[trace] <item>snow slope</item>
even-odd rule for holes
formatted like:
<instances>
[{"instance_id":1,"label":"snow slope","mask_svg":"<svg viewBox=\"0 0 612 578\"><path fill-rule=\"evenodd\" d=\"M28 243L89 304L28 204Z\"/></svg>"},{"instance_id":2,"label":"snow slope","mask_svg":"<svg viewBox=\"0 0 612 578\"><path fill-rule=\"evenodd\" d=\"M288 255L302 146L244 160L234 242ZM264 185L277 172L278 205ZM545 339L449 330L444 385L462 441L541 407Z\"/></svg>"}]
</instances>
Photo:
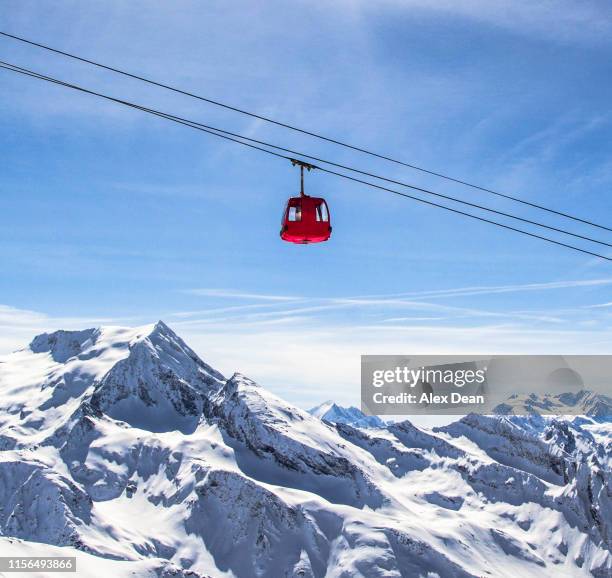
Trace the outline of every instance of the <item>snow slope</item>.
<instances>
[{"instance_id":1,"label":"snow slope","mask_svg":"<svg viewBox=\"0 0 612 578\"><path fill-rule=\"evenodd\" d=\"M197 578L366 578L571 577L612 575L612 493L610 489L610 423L589 418L558 419L468 416L444 428L427 431L406 421L375 429L319 419L286 403L239 373L227 379L205 363L166 325L162 323L133 329L114 327L48 334L35 338L28 348L0 358L0 549L4 555L76 555L79 576L171 576Z\"/></svg>"}]
</instances>

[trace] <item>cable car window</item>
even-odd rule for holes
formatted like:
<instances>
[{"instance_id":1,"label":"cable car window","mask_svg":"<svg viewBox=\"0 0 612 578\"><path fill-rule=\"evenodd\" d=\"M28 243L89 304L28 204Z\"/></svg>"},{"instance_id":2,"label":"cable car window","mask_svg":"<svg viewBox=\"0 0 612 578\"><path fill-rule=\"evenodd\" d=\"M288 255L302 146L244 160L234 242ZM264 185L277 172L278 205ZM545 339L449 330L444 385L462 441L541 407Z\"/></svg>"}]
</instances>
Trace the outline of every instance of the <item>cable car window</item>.
<instances>
[{"instance_id":1,"label":"cable car window","mask_svg":"<svg viewBox=\"0 0 612 578\"><path fill-rule=\"evenodd\" d=\"M297 222L301 221L301 207L299 206L292 206L290 207L289 208L288 217L288 221L293 222Z\"/></svg>"},{"instance_id":2,"label":"cable car window","mask_svg":"<svg viewBox=\"0 0 612 578\"><path fill-rule=\"evenodd\" d=\"M327 207L325 203L321 203L317 206L316 215L316 220L318 221L327 222L329 221L329 217Z\"/></svg>"}]
</instances>

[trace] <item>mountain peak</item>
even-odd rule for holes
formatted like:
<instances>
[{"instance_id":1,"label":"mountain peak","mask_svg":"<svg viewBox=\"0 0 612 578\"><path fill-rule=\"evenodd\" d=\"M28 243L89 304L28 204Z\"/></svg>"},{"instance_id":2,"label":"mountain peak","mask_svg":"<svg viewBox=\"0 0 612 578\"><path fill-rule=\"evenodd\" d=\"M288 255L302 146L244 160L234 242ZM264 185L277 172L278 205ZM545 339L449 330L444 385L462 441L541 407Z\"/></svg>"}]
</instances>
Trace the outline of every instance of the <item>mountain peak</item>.
<instances>
[{"instance_id":1,"label":"mountain peak","mask_svg":"<svg viewBox=\"0 0 612 578\"><path fill-rule=\"evenodd\" d=\"M177 337L177 335L163 320L159 320L152 325L151 333L161 334L168 335L175 337Z\"/></svg>"},{"instance_id":2,"label":"mountain peak","mask_svg":"<svg viewBox=\"0 0 612 578\"><path fill-rule=\"evenodd\" d=\"M54 360L59 363L63 363L72 357L79 354L85 349L95 343L100 334L100 329L91 328L83 330L73 331L60 330L50 333L44 333L35 337L29 345L29 349L34 353L49 353Z\"/></svg>"},{"instance_id":3,"label":"mountain peak","mask_svg":"<svg viewBox=\"0 0 612 578\"><path fill-rule=\"evenodd\" d=\"M129 336L128 341L132 344L144 340L148 338L163 337L173 340L181 340L178 336L166 323L159 319L157 322L133 328L103 327L102 330L118 330L122 336L124 335Z\"/></svg>"},{"instance_id":4,"label":"mountain peak","mask_svg":"<svg viewBox=\"0 0 612 578\"><path fill-rule=\"evenodd\" d=\"M224 376L206 363L170 328L162 320L154 323L133 328L107 326L79 331L59 331L41 334L33 339L28 350L15 354L14 363L23 364L25 358L32 371L13 378L13 382L19 391L31 391L32 395L19 402L29 412L65 406L72 410L88 405L112 418L142 429L154 432L177 430L185 432L194 430L199 421L209 393L218 390L226 381ZM39 375L40 381L33 379L31 375ZM13 366L10 362L5 369Z\"/></svg>"},{"instance_id":5,"label":"mountain peak","mask_svg":"<svg viewBox=\"0 0 612 578\"><path fill-rule=\"evenodd\" d=\"M332 400L327 400L319 405L308 410L309 413L315 417L319 418L324 415L328 411L336 407L336 403Z\"/></svg>"},{"instance_id":6,"label":"mountain peak","mask_svg":"<svg viewBox=\"0 0 612 578\"><path fill-rule=\"evenodd\" d=\"M174 343L182 349L186 349L191 351L184 341L164 322L160 320L155 323L143 326L138 329L137 333L130 342L132 346L141 341L147 340L154 344L165 343Z\"/></svg>"},{"instance_id":7,"label":"mountain peak","mask_svg":"<svg viewBox=\"0 0 612 578\"><path fill-rule=\"evenodd\" d=\"M313 416L331 423L341 423L357 427L368 428L384 427L384 422L376 416L371 416L365 415L362 411L355 407L343 407L332 401L329 400L307 411Z\"/></svg>"},{"instance_id":8,"label":"mountain peak","mask_svg":"<svg viewBox=\"0 0 612 578\"><path fill-rule=\"evenodd\" d=\"M123 346L131 347L138 343L147 339L152 342L168 341L173 342L182 348L189 349L173 330L161 320L155 323L133 328L114 326L103 326L96 328L90 328L82 330L65 330L61 329L50 333L43 333L34 337L29 346L31 353L48 353L56 363L65 363L70 359L83 353L97 345L111 345L116 348Z\"/></svg>"}]
</instances>

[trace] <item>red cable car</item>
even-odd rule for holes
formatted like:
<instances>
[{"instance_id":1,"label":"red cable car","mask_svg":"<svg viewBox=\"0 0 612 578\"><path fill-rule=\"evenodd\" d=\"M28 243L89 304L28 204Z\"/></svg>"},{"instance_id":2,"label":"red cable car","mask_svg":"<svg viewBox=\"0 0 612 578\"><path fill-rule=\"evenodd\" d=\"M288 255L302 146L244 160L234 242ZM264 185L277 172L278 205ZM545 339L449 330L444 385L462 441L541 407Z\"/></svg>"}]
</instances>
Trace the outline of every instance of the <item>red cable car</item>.
<instances>
[{"instance_id":1,"label":"red cable car","mask_svg":"<svg viewBox=\"0 0 612 578\"><path fill-rule=\"evenodd\" d=\"M324 198L312 197L304 194L304 168L311 170L314 166L292 158L292 164L300 166L301 178L301 186L300 197L289 197L283 216L280 234L282 240L298 244L316 243L326 241L330 238L332 229L331 225L329 208Z\"/></svg>"}]
</instances>

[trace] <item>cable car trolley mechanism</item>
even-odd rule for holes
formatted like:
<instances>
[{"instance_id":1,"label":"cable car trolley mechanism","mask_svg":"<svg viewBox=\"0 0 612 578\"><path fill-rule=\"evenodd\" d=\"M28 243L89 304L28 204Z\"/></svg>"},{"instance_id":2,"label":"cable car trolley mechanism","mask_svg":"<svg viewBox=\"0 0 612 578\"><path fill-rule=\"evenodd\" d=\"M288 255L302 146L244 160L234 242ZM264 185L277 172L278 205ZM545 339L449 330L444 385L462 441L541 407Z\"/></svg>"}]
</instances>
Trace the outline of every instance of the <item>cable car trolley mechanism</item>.
<instances>
[{"instance_id":1,"label":"cable car trolley mechanism","mask_svg":"<svg viewBox=\"0 0 612 578\"><path fill-rule=\"evenodd\" d=\"M309 171L315 169L314 165L295 159L290 159L293 165L300 167L301 187L299 197L292 197L288 199L283 215L280 236L283 241L299 244L319 243L329 239L332 231L329 208L324 198L312 197L304 193L304 169Z\"/></svg>"}]
</instances>

